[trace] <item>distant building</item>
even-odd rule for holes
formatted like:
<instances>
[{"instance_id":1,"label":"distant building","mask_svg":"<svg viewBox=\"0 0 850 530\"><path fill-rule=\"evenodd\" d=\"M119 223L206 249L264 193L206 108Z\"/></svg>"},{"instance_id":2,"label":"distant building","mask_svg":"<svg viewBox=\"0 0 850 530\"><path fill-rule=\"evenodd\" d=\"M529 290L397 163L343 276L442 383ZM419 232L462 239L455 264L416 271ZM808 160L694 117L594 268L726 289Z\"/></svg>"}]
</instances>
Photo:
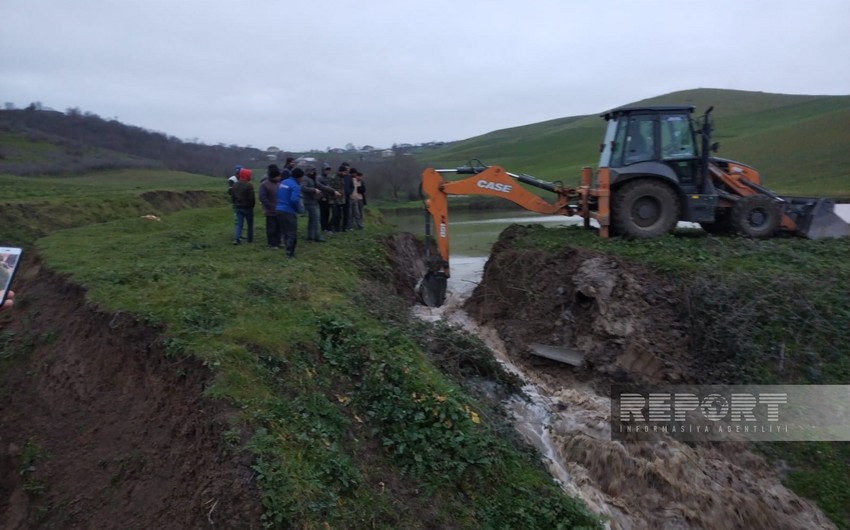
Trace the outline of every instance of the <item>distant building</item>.
<instances>
[{"instance_id":1,"label":"distant building","mask_svg":"<svg viewBox=\"0 0 850 530\"><path fill-rule=\"evenodd\" d=\"M294 160L295 164L299 167L303 167L308 166L318 167L316 158L307 156L301 156Z\"/></svg>"}]
</instances>

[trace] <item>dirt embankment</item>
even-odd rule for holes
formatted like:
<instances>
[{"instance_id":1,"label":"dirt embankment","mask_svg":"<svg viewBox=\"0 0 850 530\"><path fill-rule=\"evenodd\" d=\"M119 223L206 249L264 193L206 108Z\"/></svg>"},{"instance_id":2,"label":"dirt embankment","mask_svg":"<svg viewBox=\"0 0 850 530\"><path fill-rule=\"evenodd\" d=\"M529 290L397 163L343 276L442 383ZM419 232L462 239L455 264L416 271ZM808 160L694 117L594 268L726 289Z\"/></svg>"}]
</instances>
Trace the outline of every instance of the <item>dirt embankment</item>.
<instances>
[{"instance_id":1,"label":"dirt embankment","mask_svg":"<svg viewBox=\"0 0 850 530\"><path fill-rule=\"evenodd\" d=\"M578 491L590 506L611 518L611 528L718 529L763 529L836 528L814 505L784 488L776 470L740 443L686 444L664 437L652 442L613 442L609 426L610 402L607 397L612 382L660 384L723 382L711 359L701 359L691 344L686 297L672 281L611 256L583 249L567 247L557 251L518 249L515 241L523 236L523 226L509 227L494 246L480 283L464 306L478 322L497 330L507 356L545 395L550 406L552 443ZM569 347L585 352L585 364L579 369L531 355L526 348L530 342Z\"/></svg>"},{"instance_id":2,"label":"dirt embankment","mask_svg":"<svg viewBox=\"0 0 850 530\"><path fill-rule=\"evenodd\" d=\"M558 252L550 253L539 250L517 250L513 242L522 236L523 226L513 226L506 230L495 245L484 270L483 279L466 303L466 309L478 322L497 325L502 339L513 352L524 352L528 343L541 343L575 348L585 354L585 365L578 372L580 379L648 383L679 383L699 381L702 377L701 362L689 352L686 313L679 288L663 278L639 267L625 264L612 256L576 247L566 247ZM528 352L525 356L532 363L536 362Z\"/></svg>"},{"instance_id":3,"label":"dirt embankment","mask_svg":"<svg viewBox=\"0 0 850 530\"><path fill-rule=\"evenodd\" d=\"M139 196L155 210L160 213L171 213L185 209L192 208L198 208L219 206L225 204L225 193L215 193L204 191L178 191L157 190L143 193Z\"/></svg>"},{"instance_id":4,"label":"dirt embankment","mask_svg":"<svg viewBox=\"0 0 850 530\"><path fill-rule=\"evenodd\" d=\"M258 528L262 508L247 458L227 452L222 435L226 428L227 406L202 398L210 371L191 360L167 356L160 331L124 313L104 313L86 303L84 290L41 268L35 260L27 261L16 287L21 297L13 310L0 315L0 493L0 527L11 530L26 528Z\"/></svg>"}]
</instances>

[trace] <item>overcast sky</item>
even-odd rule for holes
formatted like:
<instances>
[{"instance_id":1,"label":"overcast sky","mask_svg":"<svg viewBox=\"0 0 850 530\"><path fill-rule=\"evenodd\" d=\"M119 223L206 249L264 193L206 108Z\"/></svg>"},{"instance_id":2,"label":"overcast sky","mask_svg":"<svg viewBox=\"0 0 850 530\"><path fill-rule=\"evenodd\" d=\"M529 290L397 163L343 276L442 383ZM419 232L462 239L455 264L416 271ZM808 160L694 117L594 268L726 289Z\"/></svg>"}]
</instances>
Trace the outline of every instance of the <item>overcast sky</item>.
<instances>
[{"instance_id":1,"label":"overcast sky","mask_svg":"<svg viewBox=\"0 0 850 530\"><path fill-rule=\"evenodd\" d=\"M187 140L289 150L366 145L389 148L392 144L460 140L499 129L574 115L593 114L640 99L693 88L724 88L792 94L850 94L850 0L392 0L349 1L341 0L0 0L0 100L22 108L34 101L59 111L75 108Z\"/></svg>"}]
</instances>

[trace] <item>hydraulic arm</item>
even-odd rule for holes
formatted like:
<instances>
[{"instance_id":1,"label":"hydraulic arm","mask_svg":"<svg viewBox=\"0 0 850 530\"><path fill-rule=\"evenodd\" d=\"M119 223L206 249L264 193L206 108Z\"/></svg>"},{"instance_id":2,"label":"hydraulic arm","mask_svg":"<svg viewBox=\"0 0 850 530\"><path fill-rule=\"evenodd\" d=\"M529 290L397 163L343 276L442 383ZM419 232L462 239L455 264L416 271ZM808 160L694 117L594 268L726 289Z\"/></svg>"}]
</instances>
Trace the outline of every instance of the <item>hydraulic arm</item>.
<instances>
[{"instance_id":1,"label":"hydraulic arm","mask_svg":"<svg viewBox=\"0 0 850 530\"><path fill-rule=\"evenodd\" d=\"M527 210L547 215L561 215L570 216L580 214L585 218L585 225L589 227L589 219L594 218L600 222L602 235L607 235L608 199L607 187L600 193L603 186L591 190L590 185L592 170L586 167L582 176L582 186L578 189L565 187L559 184L547 182L524 174L513 174L498 166L471 166L452 169L425 169L422 178L422 190L425 196L426 216L426 250L429 254L426 260L428 270L419 287L419 294L425 304L434 307L441 306L445 298L446 282L450 275L449 250L448 195L479 195L499 197L512 201ZM550 203L519 184L524 183L556 194L556 200ZM444 181L443 173L472 174L469 178L453 181ZM431 255L431 226L433 226L437 255ZM587 202L592 196L598 203L592 211Z\"/></svg>"}]
</instances>

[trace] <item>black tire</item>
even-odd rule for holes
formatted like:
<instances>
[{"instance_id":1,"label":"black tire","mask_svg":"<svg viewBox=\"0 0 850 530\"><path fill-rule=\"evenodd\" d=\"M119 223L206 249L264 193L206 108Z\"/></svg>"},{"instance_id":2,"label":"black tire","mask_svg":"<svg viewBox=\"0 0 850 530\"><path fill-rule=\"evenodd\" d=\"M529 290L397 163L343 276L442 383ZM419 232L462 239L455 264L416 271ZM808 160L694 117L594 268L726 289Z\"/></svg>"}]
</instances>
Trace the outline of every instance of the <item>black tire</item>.
<instances>
[{"instance_id":1,"label":"black tire","mask_svg":"<svg viewBox=\"0 0 850 530\"><path fill-rule=\"evenodd\" d=\"M772 237L778 229L780 224L782 215L780 205L777 201L767 195L754 195L740 198L732 208L731 219L734 230L744 236L756 239L762 239Z\"/></svg>"},{"instance_id":2,"label":"black tire","mask_svg":"<svg viewBox=\"0 0 850 530\"><path fill-rule=\"evenodd\" d=\"M699 223L703 230L711 234L729 234L734 231L731 220L731 208L728 207L717 210L714 222L705 222Z\"/></svg>"},{"instance_id":3,"label":"black tire","mask_svg":"<svg viewBox=\"0 0 850 530\"><path fill-rule=\"evenodd\" d=\"M659 236L672 231L675 227L680 217L681 207L679 199L674 190L669 186L656 180L638 180L627 183L617 190L614 194L611 206L611 225L615 235L633 238L650 238Z\"/></svg>"}]
</instances>

